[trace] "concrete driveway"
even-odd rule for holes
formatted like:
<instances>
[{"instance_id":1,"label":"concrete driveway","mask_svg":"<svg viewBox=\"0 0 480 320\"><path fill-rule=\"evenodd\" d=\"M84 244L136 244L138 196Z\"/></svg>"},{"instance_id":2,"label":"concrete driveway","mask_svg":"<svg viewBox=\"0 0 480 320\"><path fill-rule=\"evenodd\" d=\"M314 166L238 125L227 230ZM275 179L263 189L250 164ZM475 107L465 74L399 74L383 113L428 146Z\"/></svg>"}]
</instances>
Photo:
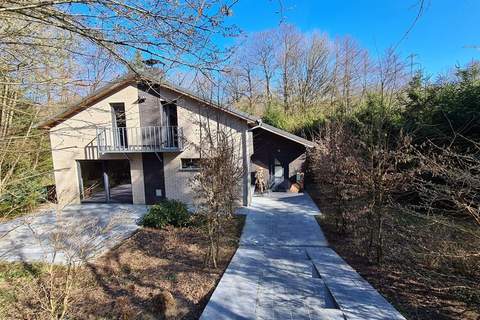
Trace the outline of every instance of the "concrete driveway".
<instances>
[{"instance_id":1,"label":"concrete driveway","mask_svg":"<svg viewBox=\"0 0 480 320\"><path fill-rule=\"evenodd\" d=\"M200 320L235 319L250 320L311 319L346 320L373 319L404 319L383 297L330 248L314 216L320 214L318 209L309 196L305 194L273 193L267 196L253 198L252 207L240 209L240 213L247 214L246 222L238 249L210 299L202 315Z\"/></svg>"},{"instance_id":2,"label":"concrete driveway","mask_svg":"<svg viewBox=\"0 0 480 320\"><path fill-rule=\"evenodd\" d=\"M58 263L65 263L68 259L79 260L92 259L116 245L128 237L139 228L137 222L147 211L147 207L143 205L115 204L82 204L80 205L71 205L58 212L52 210L34 215L19 218L0 225L0 260L32 262L38 261Z\"/></svg>"}]
</instances>

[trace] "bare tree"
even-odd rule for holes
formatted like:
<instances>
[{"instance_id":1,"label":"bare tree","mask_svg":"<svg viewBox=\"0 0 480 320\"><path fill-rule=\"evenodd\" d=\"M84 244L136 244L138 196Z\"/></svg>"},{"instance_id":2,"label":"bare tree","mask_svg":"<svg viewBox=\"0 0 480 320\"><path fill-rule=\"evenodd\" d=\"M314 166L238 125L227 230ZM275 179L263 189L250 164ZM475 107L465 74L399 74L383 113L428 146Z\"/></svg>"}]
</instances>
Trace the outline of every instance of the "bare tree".
<instances>
[{"instance_id":1,"label":"bare tree","mask_svg":"<svg viewBox=\"0 0 480 320\"><path fill-rule=\"evenodd\" d=\"M242 103L239 105L252 114L256 114L256 107L259 101L260 96L259 91L259 85L260 81L258 75L258 71L255 59L252 54L250 46L244 46L238 50L233 61L233 69L238 77L240 88L240 96L246 100L247 106L243 107Z\"/></svg>"},{"instance_id":2,"label":"bare tree","mask_svg":"<svg viewBox=\"0 0 480 320\"><path fill-rule=\"evenodd\" d=\"M418 194L421 200L418 205L414 205L412 209L431 215L441 214L447 216L469 217L480 226L480 201L479 197L480 189L480 177L478 173L480 162L478 155L480 151L480 143L456 134L450 145L442 146L429 141L420 146L412 147L411 160L416 163L412 184L414 189ZM453 147L453 141L456 139L466 140L472 145L472 149L467 152L460 152Z\"/></svg>"},{"instance_id":3,"label":"bare tree","mask_svg":"<svg viewBox=\"0 0 480 320\"><path fill-rule=\"evenodd\" d=\"M257 58L253 50L252 44L250 41L246 41L237 45L235 54L233 56L228 66L222 75L226 83L225 89L230 101L235 101L238 107L252 114L256 114L261 99L261 95L259 69L257 63Z\"/></svg>"},{"instance_id":4,"label":"bare tree","mask_svg":"<svg viewBox=\"0 0 480 320\"><path fill-rule=\"evenodd\" d=\"M191 1L187 3L148 1L139 2L131 1L79 1L65 0L55 1L37 0L29 2L7 1L2 2L0 9L0 19L5 20L16 20L21 25L33 24L41 28L59 30L88 41L93 44L104 48L125 64L129 63L125 56L125 50L137 49L171 66L179 64L194 67L212 68L219 58L218 47L213 44L214 35L223 33L223 18L230 14L230 8L233 3L213 0L209 1ZM43 42L50 37L38 38L30 37L31 43L18 42L14 39L2 43L10 46L12 40L16 45L29 46L50 46Z\"/></svg>"},{"instance_id":5,"label":"bare tree","mask_svg":"<svg viewBox=\"0 0 480 320\"><path fill-rule=\"evenodd\" d=\"M384 244L385 234L384 225L391 209L394 205L393 193L401 189L409 179L409 176L397 168L406 161L405 155L410 146L410 139L406 137L402 139L391 149L382 149L383 144L371 146L367 145L354 135L352 131L345 122L340 121L327 124L317 140L316 148L310 151L308 158L308 170L315 184L321 185L321 197L334 204L333 218L337 229L341 234L352 233L357 246L363 249L364 253L378 263L383 262L385 243Z\"/></svg>"},{"instance_id":6,"label":"bare tree","mask_svg":"<svg viewBox=\"0 0 480 320\"><path fill-rule=\"evenodd\" d=\"M115 61L114 57L101 47L94 47L90 49L93 51L87 55L83 60L83 68L79 72L78 78L84 80L82 84L88 91L90 94L96 91L105 84L113 77L120 75L121 71Z\"/></svg>"},{"instance_id":7,"label":"bare tree","mask_svg":"<svg viewBox=\"0 0 480 320\"><path fill-rule=\"evenodd\" d=\"M337 38L334 45L335 58L334 75L332 83L332 89L334 97L334 101L340 108L340 113L344 115L349 113L353 110L355 102L362 99L369 87L369 79L373 71L370 66L367 52L361 49L357 43L351 37Z\"/></svg>"},{"instance_id":8,"label":"bare tree","mask_svg":"<svg viewBox=\"0 0 480 320\"><path fill-rule=\"evenodd\" d=\"M272 96L272 90L273 82L278 66L276 59L277 51L278 48L276 44L276 30L270 30L262 32L254 34L251 41L252 49L252 54L257 64L260 66L264 81L265 87L265 93L267 104L270 103Z\"/></svg>"},{"instance_id":9,"label":"bare tree","mask_svg":"<svg viewBox=\"0 0 480 320\"><path fill-rule=\"evenodd\" d=\"M11 202L20 199L17 191L22 189L21 182L51 173L51 168L43 164L49 149L44 134L35 129L34 124L43 118L57 112L66 101L83 94L109 80L125 66L136 72L131 62L133 54L137 50L152 60L161 64L164 73L181 66L204 72L218 68L218 63L228 57L228 52L216 46L213 39L218 35L235 34L237 30L225 24L224 20L230 13L230 7L236 2L219 0L179 2L147 0L140 3L135 1L73 1L69 0L51 1L44 0L22 1L5 0L0 3L0 122L1 126L0 147L0 198ZM14 155L20 150L26 155L20 159ZM18 209L11 205L7 213Z\"/></svg>"},{"instance_id":10,"label":"bare tree","mask_svg":"<svg viewBox=\"0 0 480 320\"><path fill-rule=\"evenodd\" d=\"M329 89L330 85L329 55L328 44L328 40L326 36L315 33L310 37L304 37L300 50L300 60L296 65L295 71L296 95L301 110L312 106L320 100L324 98Z\"/></svg>"},{"instance_id":11,"label":"bare tree","mask_svg":"<svg viewBox=\"0 0 480 320\"><path fill-rule=\"evenodd\" d=\"M205 260L205 266L217 267L217 259L219 252L219 244L222 240L225 224L231 217L234 212L235 208L239 203L241 195L241 185L243 174L243 170L241 156L241 143L238 136L231 130L224 127L219 123L211 123L207 119L207 122L201 123L202 129L202 139L196 147L199 151L201 156L200 165L200 170L191 181L195 196L197 207L197 213L204 217L206 231L209 241L209 247L206 253Z\"/></svg>"},{"instance_id":12,"label":"bare tree","mask_svg":"<svg viewBox=\"0 0 480 320\"><path fill-rule=\"evenodd\" d=\"M246 91L245 89L246 96L248 103L248 109L251 113L255 113L255 107L256 101L258 96L256 86L257 88L257 80L255 75L254 64L248 59L239 64L242 72L241 74L245 83Z\"/></svg>"},{"instance_id":13,"label":"bare tree","mask_svg":"<svg viewBox=\"0 0 480 320\"><path fill-rule=\"evenodd\" d=\"M280 84L280 89L282 97L284 109L288 112L291 108L292 96L294 88L293 78L294 76L294 72L300 56L300 52L302 37L299 31L293 25L282 25L279 31L278 40L280 47L277 57L281 76Z\"/></svg>"},{"instance_id":14,"label":"bare tree","mask_svg":"<svg viewBox=\"0 0 480 320\"><path fill-rule=\"evenodd\" d=\"M361 141L356 137L354 137L351 131L346 124L340 121L334 121L326 124L315 138L316 146L308 152L307 161L307 171L314 185L318 186L319 197L324 199L332 205L334 214L333 218L337 231L342 234L349 232L356 234L359 217L355 212L354 206L359 199L366 199L366 193L365 184L363 184L366 164L362 157Z\"/></svg>"},{"instance_id":15,"label":"bare tree","mask_svg":"<svg viewBox=\"0 0 480 320\"><path fill-rule=\"evenodd\" d=\"M405 69L405 63L398 56L393 49L387 49L383 56L377 62L375 70L375 77L374 79L376 88L375 89L380 98L380 104L387 111L391 108L396 101L401 90L407 82L407 79Z\"/></svg>"},{"instance_id":16,"label":"bare tree","mask_svg":"<svg viewBox=\"0 0 480 320\"><path fill-rule=\"evenodd\" d=\"M241 72L238 68L231 66L233 67L228 67L225 71L224 75L225 81L225 92L228 97L227 100L236 104L239 104L242 98L243 94L243 84Z\"/></svg>"}]
</instances>

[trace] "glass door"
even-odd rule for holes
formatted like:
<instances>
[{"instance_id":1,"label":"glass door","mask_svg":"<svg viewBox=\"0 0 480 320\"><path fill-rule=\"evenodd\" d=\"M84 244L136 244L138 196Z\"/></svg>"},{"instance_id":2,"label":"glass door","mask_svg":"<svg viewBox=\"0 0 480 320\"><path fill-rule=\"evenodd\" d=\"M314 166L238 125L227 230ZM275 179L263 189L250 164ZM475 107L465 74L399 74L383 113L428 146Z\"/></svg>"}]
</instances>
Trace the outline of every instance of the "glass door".
<instances>
[{"instance_id":1,"label":"glass door","mask_svg":"<svg viewBox=\"0 0 480 320\"><path fill-rule=\"evenodd\" d=\"M178 147L178 126L177 107L175 103L162 103L162 126L163 146L166 148L174 148Z\"/></svg>"},{"instance_id":2,"label":"glass door","mask_svg":"<svg viewBox=\"0 0 480 320\"><path fill-rule=\"evenodd\" d=\"M79 181L81 193L81 202L87 202L106 203L110 202L123 203L132 203L132 188L130 170L130 164L128 160L81 160L77 161L79 173Z\"/></svg>"},{"instance_id":3,"label":"glass door","mask_svg":"<svg viewBox=\"0 0 480 320\"><path fill-rule=\"evenodd\" d=\"M106 190L103 162L99 161L86 160L78 162L79 170L79 174L81 194L81 200L85 202L107 202L108 198Z\"/></svg>"},{"instance_id":4,"label":"glass door","mask_svg":"<svg viewBox=\"0 0 480 320\"><path fill-rule=\"evenodd\" d=\"M112 110L113 138L115 149L128 149L128 141L126 125L126 120L125 107L124 103L111 103Z\"/></svg>"},{"instance_id":5,"label":"glass door","mask_svg":"<svg viewBox=\"0 0 480 320\"><path fill-rule=\"evenodd\" d=\"M284 181L284 167L280 160L276 158L275 157L272 163L271 162L270 175L271 183L270 183L272 191L273 190L277 190L279 187Z\"/></svg>"}]
</instances>

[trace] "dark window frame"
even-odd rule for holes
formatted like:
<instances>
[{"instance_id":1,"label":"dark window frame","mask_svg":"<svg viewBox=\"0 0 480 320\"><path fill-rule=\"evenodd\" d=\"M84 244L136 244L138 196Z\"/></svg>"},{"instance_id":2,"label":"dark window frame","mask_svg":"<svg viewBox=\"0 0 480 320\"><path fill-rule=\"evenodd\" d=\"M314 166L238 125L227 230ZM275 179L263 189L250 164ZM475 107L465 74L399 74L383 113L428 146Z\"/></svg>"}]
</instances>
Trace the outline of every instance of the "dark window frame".
<instances>
[{"instance_id":1,"label":"dark window frame","mask_svg":"<svg viewBox=\"0 0 480 320\"><path fill-rule=\"evenodd\" d=\"M181 168L179 168L183 171L198 171L200 168L200 158L181 158Z\"/></svg>"}]
</instances>

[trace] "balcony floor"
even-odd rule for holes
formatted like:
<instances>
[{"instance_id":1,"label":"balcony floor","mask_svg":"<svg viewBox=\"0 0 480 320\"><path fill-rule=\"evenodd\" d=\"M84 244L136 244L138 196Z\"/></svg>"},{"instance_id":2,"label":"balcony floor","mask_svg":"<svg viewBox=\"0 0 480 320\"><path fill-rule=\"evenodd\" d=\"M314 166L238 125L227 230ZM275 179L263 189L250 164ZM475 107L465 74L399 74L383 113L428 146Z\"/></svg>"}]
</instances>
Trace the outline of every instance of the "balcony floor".
<instances>
[{"instance_id":1,"label":"balcony floor","mask_svg":"<svg viewBox=\"0 0 480 320\"><path fill-rule=\"evenodd\" d=\"M101 154L108 153L139 153L158 152L182 152L183 150L184 149L178 147L166 148L152 148L144 147L146 148L137 147L134 147L130 148L109 148L103 149L103 148L99 150Z\"/></svg>"}]
</instances>

